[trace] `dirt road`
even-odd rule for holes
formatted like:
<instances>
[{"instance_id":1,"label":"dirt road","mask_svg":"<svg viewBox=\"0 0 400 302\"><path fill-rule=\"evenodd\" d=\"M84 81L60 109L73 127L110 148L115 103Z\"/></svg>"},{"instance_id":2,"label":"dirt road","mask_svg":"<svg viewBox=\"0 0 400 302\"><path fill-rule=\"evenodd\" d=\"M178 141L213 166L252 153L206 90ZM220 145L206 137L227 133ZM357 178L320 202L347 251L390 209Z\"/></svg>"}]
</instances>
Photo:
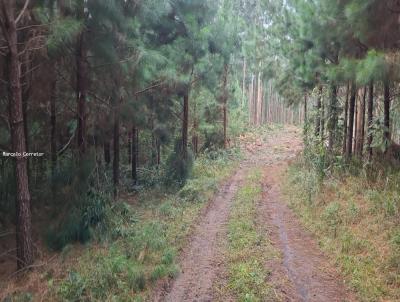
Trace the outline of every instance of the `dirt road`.
<instances>
[{"instance_id":1,"label":"dirt road","mask_svg":"<svg viewBox=\"0 0 400 302\"><path fill-rule=\"evenodd\" d=\"M281 200L280 186L283 172L288 162L295 157L302 148L300 129L289 127L278 131L275 131L261 138L255 138L250 142L244 142L243 147L246 157L235 174L220 190L195 229L189 244L181 255L180 261L181 273L155 300L168 302L195 301L199 302L214 301L215 293L214 285L219 277L223 276L224 264L220 249L220 240L226 240L226 223L228 219L232 202L246 175L250 169L262 167L264 171L263 182L263 198L259 204L260 221L265 224L267 231L265 235L281 253L280 261L264 263L272 273L269 281L279 293L277 296L285 297L283 301L306 301L331 302L350 301L354 300L346 289L340 276L319 249L312 236L304 230L293 213ZM232 301L232 297L226 298Z\"/></svg>"}]
</instances>

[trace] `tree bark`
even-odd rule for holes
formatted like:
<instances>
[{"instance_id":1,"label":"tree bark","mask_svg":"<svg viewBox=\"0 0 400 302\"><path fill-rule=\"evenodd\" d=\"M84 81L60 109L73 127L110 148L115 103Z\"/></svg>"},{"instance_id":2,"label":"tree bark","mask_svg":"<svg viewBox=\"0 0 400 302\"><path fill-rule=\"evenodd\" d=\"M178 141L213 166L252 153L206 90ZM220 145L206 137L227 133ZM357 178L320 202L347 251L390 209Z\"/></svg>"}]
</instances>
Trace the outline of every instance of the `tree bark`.
<instances>
[{"instance_id":1,"label":"tree bark","mask_svg":"<svg viewBox=\"0 0 400 302\"><path fill-rule=\"evenodd\" d=\"M373 137L372 133L373 117L373 105L374 95L373 97L374 91L374 85L372 81L369 86L369 90L368 107L368 128L367 132L368 136L367 141L367 147L368 157L370 161L372 158L372 145Z\"/></svg>"},{"instance_id":2,"label":"tree bark","mask_svg":"<svg viewBox=\"0 0 400 302\"><path fill-rule=\"evenodd\" d=\"M244 56L243 61L243 70L242 87L242 95L241 108L244 108L245 99L246 83L246 60Z\"/></svg>"},{"instance_id":3,"label":"tree bark","mask_svg":"<svg viewBox=\"0 0 400 302\"><path fill-rule=\"evenodd\" d=\"M321 132L320 137L321 137L321 141L324 142L325 138L325 103L321 93L321 118L320 116L321 121L320 132Z\"/></svg>"},{"instance_id":4,"label":"tree bark","mask_svg":"<svg viewBox=\"0 0 400 302\"><path fill-rule=\"evenodd\" d=\"M348 83L346 91L346 96L344 112L345 116L344 117L344 124L343 143L343 148L342 153L344 157L346 155L347 137L348 132L348 128L349 102L350 90L350 86Z\"/></svg>"},{"instance_id":5,"label":"tree bark","mask_svg":"<svg viewBox=\"0 0 400 302\"><path fill-rule=\"evenodd\" d=\"M77 107L77 117L78 121L77 132L77 142L79 154L81 158L85 154L86 150L86 107L87 85L87 62L86 64L87 56L87 52L85 42L85 34L82 30L78 37L76 57L76 72L77 76L76 83Z\"/></svg>"},{"instance_id":6,"label":"tree bark","mask_svg":"<svg viewBox=\"0 0 400 302\"><path fill-rule=\"evenodd\" d=\"M261 105L261 72L258 73L257 91L257 98L256 115L256 125L259 126L261 125L261 116L262 112Z\"/></svg>"},{"instance_id":7,"label":"tree bark","mask_svg":"<svg viewBox=\"0 0 400 302\"><path fill-rule=\"evenodd\" d=\"M156 139L156 143L157 159L156 157L157 162L157 166L160 166L161 162L161 145L159 139Z\"/></svg>"},{"instance_id":8,"label":"tree bark","mask_svg":"<svg viewBox=\"0 0 400 302\"><path fill-rule=\"evenodd\" d=\"M104 160L106 165L108 166L110 164L111 160L111 153L110 148L111 150L110 143L107 139L104 143L103 147L104 153Z\"/></svg>"},{"instance_id":9,"label":"tree bark","mask_svg":"<svg viewBox=\"0 0 400 302\"><path fill-rule=\"evenodd\" d=\"M349 160L352 156L353 144L353 140L354 120L355 107L356 97L356 87L354 83L353 82L351 90L351 94L349 108L349 117L348 134L347 145L346 156Z\"/></svg>"},{"instance_id":10,"label":"tree bark","mask_svg":"<svg viewBox=\"0 0 400 302\"><path fill-rule=\"evenodd\" d=\"M21 73L18 49L18 45L17 28L15 20L15 1L6 0L2 0L0 4L2 23L2 28L4 36L7 42L8 53L8 57L9 105L9 118L11 130L12 151L17 153L15 160L16 190L16 235L17 257L17 267L20 269L33 264L33 253L32 234L30 198L27 164L27 157L21 156L26 150L26 141L24 129L23 108L22 102Z\"/></svg>"},{"instance_id":11,"label":"tree bark","mask_svg":"<svg viewBox=\"0 0 400 302\"><path fill-rule=\"evenodd\" d=\"M223 81L222 85L222 97L223 125L223 135L224 147L226 150L227 146L227 105L228 93L227 88L228 76L229 68L228 64L225 64L224 69Z\"/></svg>"},{"instance_id":12,"label":"tree bark","mask_svg":"<svg viewBox=\"0 0 400 302\"><path fill-rule=\"evenodd\" d=\"M128 145L127 143L128 147L127 149L128 155L128 164L131 165L132 157L132 137L131 133L128 132Z\"/></svg>"},{"instance_id":13,"label":"tree bark","mask_svg":"<svg viewBox=\"0 0 400 302\"><path fill-rule=\"evenodd\" d=\"M25 142L26 148L26 152L29 152L30 146L28 124L28 104L31 87L31 81L28 80L28 75L26 75L25 79L25 83L28 87L26 89L22 89L22 105L24 125ZM26 73L27 71L30 67L25 65L29 64L28 63L29 59L28 55L26 55L25 64L20 64L23 66L27 66L21 70L22 74ZM27 158L28 179L31 179L31 170L30 168L31 162L29 158ZM29 73L32 74L32 72Z\"/></svg>"},{"instance_id":14,"label":"tree bark","mask_svg":"<svg viewBox=\"0 0 400 302\"><path fill-rule=\"evenodd\" d=\"M193 110L193 122L192 141L192 147L194 155L197 156L198 152L198 124L197 109L197 105L198 104L194 103Z\"/></svg>"},{"instance_id":15,"label":"tree bark","mask_svg":"<svg viewBox=\"0 0 400 302\"><path fill-rule=\"evenodd\" d=\"M150 117L151 136L151 164L153 165L157 165L157 147L158 149L157 142L157 138L155 137L154 120L154 109Z\"/></svg>"},{"instance_id":16,"label":"tree bark","mask_svg":"<svg viewBox=\"0 0 400 302\"><path fill-rule=\"evenodd\" d=\"M132 157L131 162L131 173L134 184L137 184L138 180L137 175L138 152L138 131L135 125L133 127L132 125L131 140L132 145L131 150L132 150L131 153Z\"/></svg>"},{"instance_id":17,"label":"tree bark","mask_svg":"<svg viewBox=\"0 0 400 302\"><path fill-rule=\"evenodd\" d=\"M252 74L251 78L251 82L249 86L249 99L248 103L249 109L249 124L252 125L253 123L253 104L254 84L254 77Z\"/></svg>"},{"instance_id":18,"label":"tree bark","mask_svg":"<svg viewBox=\"0 0 400 302\"><path fill-rule=\"evenodd\" d=\"M356 95L355 110L354 130L353 148L353 154L358 155L358 143L357 145L358 139L358 131L359 113L359 105L358 107L359 99L359 90Z\"/></svg>"},{"instance_id":19,"label":"tree bark","mask_svg":"<svg viewBox=\"0 0 400 302\"><path fill-rule=\"evenodd\" d=\"M322 86L320 86L319 91L319 95L317 99L316 107L316 111L315 128L315 136L320 136L321 132L321 116L322 98Z\"/></svg>"},{"instance_id":20,"label":"tree bark","mask_svg":"<svg viewBox=\"0 0 400 302\"><path fill-rule=\"evenodd\" d=\"M361 158L363 155L364 148L365 134L365 122L366 100L367 90L367 86L364 87L364 92L362 101L360 107L360 115L361 113L360 120L360 124L359 137L358 156Z\"/></svg>"},{"instance_id":21,"label":"tree bark","mask_svg":"<svg viewBox=\"0 0 400 302\"><path fill-rule=\"evenodd\" d=\"M51 129L50 134L50 138L51 160L51 169L52 177L56 176L55 175L56 168L57 164L57 148L56 127L56 100L57 82L56 77L54 80L53 78L52 89L52 94L50 97L50 123Z\"/></svg>"},{"instance_id":22,"label":"tree bark","mask_svg":"<svg viewBox=\"0 0 400 302\"><path fill-rule=\"evenodd\" d=\"M119 114L120 114L119 110L120 104L120 100L117 100L115 105L114 108L114 127L113 150L114 148L113 157L113 176L114 194L114 198L118 198L119 180L119 174L120 152L120 118Z\"/></svg>"},{"instance_id":23,"label":"tree bark","mask_svg":"<svg viewBox=\"0 0 400 302\"><path fill-rule=\"evenodd\" d=\"M304 96L304 122L306 125L307 121L307 93L305 93ZM299 122L300 124L300 121Z\"/></svg>"},{"instance_id":24,"label":"tree bark","mask_svg":"<svg viewBox=\"0 0 400 302\"><path fill-rule=\"evenodd\" d=\"M337 87L333 84L331 87L331 96L329 112L329 140L328 138L329 143L328 147L331 153L333 151L337 127Z\"/></svg>"},{"instance_id":25,"label":"tree bark","mask_svg":"<svg viewBox=\"0 0 400 302\"><path fill-rule=\"evenodd\" d=\"M384 131L385 149L385 153L387 153L390 143L390 84L387 82L385 82L384 85Z\"/></svg>"},{"instance_id":26,"label":"tree bark","mask_svg":"<svg viewBox=\"0 0 400 302\"><path fill-rule=\"evenodd\" d=\"M182 130L182 154L184 159L188 158L187 157L188 135L189 115L189 91L187 90L184 95L183 100L183 111Z\"/></svg>"}]
</instances>

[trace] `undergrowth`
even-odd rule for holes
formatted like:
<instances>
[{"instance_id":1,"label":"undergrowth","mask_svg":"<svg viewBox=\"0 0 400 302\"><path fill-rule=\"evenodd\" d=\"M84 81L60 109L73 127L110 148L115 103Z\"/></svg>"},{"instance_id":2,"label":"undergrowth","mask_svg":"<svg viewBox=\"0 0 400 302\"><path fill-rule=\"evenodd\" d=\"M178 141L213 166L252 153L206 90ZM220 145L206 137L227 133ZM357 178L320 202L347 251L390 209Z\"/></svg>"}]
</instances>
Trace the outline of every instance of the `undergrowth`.
<instances>
[{"instance_id":1,"label":"undergrowth","mask_svg":"<svg viewBox=\"0 0 400 302\"><path fill-rule=\"evenodd\" d=\"M195 161L192 175L184 187L177 192L167 194L160 189L144 190L134 197L126 196L125 201L120 201L108 209L107 231L103 231L97 244L89 245L77 263L68 269L64 277L60 281L49 273L48 282L52 289L49 299L67 301L143 301L149 299L150 290L158 280L174 277L178 273L179 269L176 263L176 257L190 232L201 210L217 190L218 183L230 175L239 156L238 152L222 152L218 154L202 156Z\"/></svg>"},{"instance_id":2,"label":"undergrowth","mask_svg":"<svg viewBox=\"0 0 400 302\"><path fill-rule=\"evenodd\" d=\"M343 272L349 284L358 294L361 301L398 301L400 297L400 229L399 225L400 213L400 173L386 171L379 173L375 171L374 176L362 169L353 169L350 173L345 171L333 172L321 179L320 173L301 157L289 168L285 188L285 194L290 205L299 215L306 226L318 236L321 247L331 255Z\"/></svg>"}]
</instances>

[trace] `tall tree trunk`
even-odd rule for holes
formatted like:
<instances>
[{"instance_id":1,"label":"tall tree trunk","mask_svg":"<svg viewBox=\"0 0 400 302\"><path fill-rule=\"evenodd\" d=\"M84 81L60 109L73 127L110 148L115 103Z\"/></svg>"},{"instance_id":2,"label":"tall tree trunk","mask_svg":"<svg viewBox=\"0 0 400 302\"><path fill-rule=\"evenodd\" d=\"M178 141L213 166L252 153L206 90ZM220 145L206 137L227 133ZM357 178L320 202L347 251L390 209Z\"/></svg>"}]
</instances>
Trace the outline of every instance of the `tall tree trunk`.
<instances>
[{"instance_id":1,"label":"tall tree trunk","mask_svg":"<svg viewBox=\"0 0 400 302\"><path fill-rule=\"evenodd\" d=\"M113 133L114 131L113 146L114 151L113 154L113 176L114 194L114 198L118 198L119 180L119 174L120 152L120 111L119 109L121 100L116 100L116 104L114 106L114 128Z\"/></svg>"},{"instance_id":2,"label":"tall tree trunk","mask_svg":"<svg viewBox=\"0 0 400 302\"><path fill-rule=\"evenodd\" d=\"M53 178L55 175L56 168L57 164L57 148L56 127L56 108L57 86L57 82L56 77L54 80L53 78L52 89L52 93L50 97L50 124L51 128L50 135L50 139L51 161L51 172Z\"/></svg>"},{"instance_id":3,"label":"tall tree trunk","mask_svg":"<svg viewBox=\"0 0 400 302\"><path fill-rule=\"evenodd\" d=\"M253 125L257 125L257 111L258 89L258 75L259 74L255 75L255 80L253 96Z\"/></svg>"},{"instance_id":4,"label":"tall tree trunk","mask_svg":"<svg viewBox=\"0 0 400 302\"><path fill-rule=\"evenodd\" d=\"M349 118L348 133L347 146L346 155L349 160L352 156L353 144L353 140L354 120L355 107L356 97L356 92L357 90L355 85L353 82L351 90L351 94L349 108Z\"/></svg>"},{"instance_id":5,"label":"tall tree trunk","mask_svg":"<svg viewBox=\"0 0 400 302\"><path fill-rule=\"evenodd\" d=\"M246 83L246 60L244 56L243 61L243 71L242 88L242 97L241 106L242 104L241 108L244 108L245 99Z\"/></svg>"},{"instance_id":6,"label":"tall tree trunk","mask_svg":"<svg viewBox=\"0 0 400 302\"><path fill-rule=\"evenodd\" d=\"M154 127L154 110L151 114L150 118L151 132L151 164L153 165L157 165L157 140L155 136Z\"/></svg>"},{"instance_id":7,"label":"tall tree trunk","mask_svg":"<svg viewBox=\"0 0 400 302\"><path fill-rule=\"evenodd\" d=\"M322 86L320 86L319 89L319 95L317 99L316 107L316 111L315 128L315 134L316 136L320 136L321 132L321 116L322 98Z\"/></svg>"},{"instance_id":8,"label":"tall tree trunk","mask_svg":"<svg viewBox=\"0 0 400 302\"><path fill-rule=\"evenodd\" d=\"M261 72L258 73L257 91L257 98L256 115L256 124L258 127L261 123Z\"/></svg>"},{"instance_id":9,"label":"tall tree trunk","mask_svg":"<svg viewBox=\"0 0 400 302\"><path fill-rule=\"evenodd\" d=\"M107 139L104 143L103 147L104 153L104 160L106 165L108 166L110 164L111 160L111 153L110 149L111 149L110 145L110 141L108 140Z\"/></svg>"},{"instance_id":10,"label":"tall tree trunk","mask_svg":"<svg viewBox=\"0 0 400 302\"><path fill-rule=\"evenodd\" d=\"M304 122L306 125L307 121L307 93L305 93L304 96ZM300 121L299 122L300 124Z\"/></svg>"},{"instance_id":11,"label":"tall tree trunk","mask_svg":"<svg viewBox=\"0 0 400 302\"><path fill-rule=\"evenodd\" d=\"M184 95L183 100L183 111L182 130L182 154L184 159L186 159L187 158L188 136L189 114L189 91L187 90Z\"/></svg>"},{"instance_id":12,"label":"tall tree trunk","mask_svg":"<svg viewBox=\"0 0 400 302\"><path fill-rule=\"evenodd\" d=\"M390 85L387 81L384 84L384 127L385 127L384 131L385 149L385 153L387 153L390 143Z\"/></svg>"},{"instance_id":13,"label":"tall tree trunk","mask_svg":"<svg viewBox=\"0 0 400 302\"><path fill-rule=\"evenodd\" d=\"M226 104L224 104L223 109L223 135L224 145L224 149L227 149L227 108Z\"/></svg>"},{"instance_id":14,"label":"tall tree trunk","mask_svg":"<svg viewBox=\"0 0 400 302\"><path fill-rule=\"evenodd\" d=\"M344 124L343 143L343 148L342 153L344 157L346 155L347 145L348 123L349 107L350 86L350 85L348 82L346 92L346 97L344 109Z\"/></svg>"},{"instance_id":15,"label":"tall tree trunk","mask_svg":"<svg viewBox=\"0 0 400 302\"><path fill-rule=\"evenodd\" d=\"M131 150L132 150L131 153L132 157L131 162L131 173L134 184L137 184L138 180L137 175L138 152L138 129L137 131L135 124L133 127L132 125L131 140L132 145Z\"/></svg>"},{"instance_id":16,"label":"tall tree trunk","mask_svg":"<svg viewBox=\"0 0 400 302\"><path fill-rule=\"evenodd\" d=\"M223 80L222 87L222 97L223 125L223 135L224 147L226 150L227 146L227 121L228 123L227 116L227 104L228 96L227 85L228 79L229 65L225 63L224 70Z\"/></svg>"},{"instance_id":17,"label":"tall tree trunk","mask_svg":"<svg viewBox=\"0 0 400 302\"><path fill-rule=\"evenodd\" d=\"M328 147L331 152L333 151L334 143L336 138L337 124L337 88L334 84L331 87L331 96L329 112L329 140L328 138L329 143Z\"/></svg>"},{"instance_id":18,"label":"tall tree trunk","mask_svg":"<svg viewBox=\"0 0 400 302\"><path fill-rule=\"evenodd\" d=\"M254 77L255 76L251 75L251 82L249 86L249 99L248 103L249 109L249 124L252 125L253 121L253 104L254 84Z\"/></svg>"},{"instance_id":19,"label":"tall tree trunk","mask_svg":"<svg viewBox=\"0 0 400 302\"><path fill-rule=\"evenodd\" d=\"M77 50L76 57L76 68L77 76L76 83L77 105L77 117L78 121L77 136L77 141L78 149L80 157L84 155L86 151L86 107L87 85L87 62L86 64L87 56L87 52L85 42L85 35L83 31L78 36Z\"/></svg>"},{"instance_id":20,"label":"tall tree trunk","mask_svg":"<svg viewBox=\"0 0 400 302\"><path fill-rule=\"evenodd\" d=\"M368 133L367 144L367 149L369 160L373 159L372 158L372 145L373 137L372 133L373 117L373 105L374 95L373 97L374 91L374 84L372 81L369 86L369 90L368 107L368 128L367 135Z\"/></svg>"},{"instance_id":21,"label":"tall tree trunk","mask_svg":"<svg viewBox=\"0 0 400 302\"><path fill-rule=\"evenodd\" d=\"M33 264L33 252L32 235L30 197L27 164L27 157L21 156L26 150L26 141L24 129L23 108L22 102L21 73L18 49L18 45L17 28L15 20L15 1L7 0L1 0L0 5L1 17L4 23L3 32L7 40L8 54L9 105L9 119L11 130L12 151L17 153L15 160L16 190L16 235L17 257L17 267L20 269Z\"/></svg>"},{"instance_id":22,"label":"tall tree trunk","mask_svg":"<svg viewBox=\"0 0 400 302\"><path fill-rule=\"evenodd\" d=\"M198 130L197 105L198 104L194 103L193 110L193 123L192 142L192 147L194 155L197 156L198 152Z\"/></svg>"},{"instance_id":23,"label":"tall tree trunk","mask_svg":"<svg viewBox=\"0 0 400 302\"><path fill-rule=\"evenodd\" d=\"M320 129L321 135L321 141L324 142L325 138L325 101L323 97L320 98L322 98L321 107L321 124Z\"/></svg>"},{"instance_id":24,"label":"tall tree trunk","mask_svg":"<svg viewBox=\"0 0 400 302\"><path fill-rule=\"evenodd\" d=\"M28 124L28 103L31 90L31 79L28 80L28 75L26 75L25 80L25 85L27 85L26 89L22 89L22 105L24 125L25 142L26 148L26 152L29 152L30 146ZM30 68L30 64L28 67L29 57L30 56L26 55L25 62L25 64L21 64L21 65L26 67L21 70L22 74L23 74L27 73ZM31 179L31 172L30 165L31 159L27 158L28 179ZM32 72L28 72L30 73L30 77L32 77Z\"/></svg>"},{"instance_id":25,"label":"tall tree trunk","mask_svg":"<svg viewBox=\"0 0 400 302\"><path fill-rule=\"evenodd\" d=\"M128 147L127 145L128 149L127 147L128 157L128 164L131 165L132 157L132 137L131 133L128 132Z\"/></svg>"},{"instance_id":26,"label":"tall tree trunk","mask_svg":"<svg viewBox=\"0 0 400 302\"><path fill-rule=\"evenodd\" d=\"M358 133L359 111L359 103L360 99L359 94L359 89L356 95L355 110L354 130L353 148L353 154L357 155L358 153L358 146L357 141L358 143L358 136L357 138Z\"/></svg>"},{"instance_id":27,"label":"tall tree trunk","mask_svg":"<svg viewBox=\"0 0 400 302\"><path fill-rule=\"evenodd\" d=\"M157 166L160 166L161 162L161 145L159 139L156 139L157 159L156 157L157 162Z\"/></svg>"},{"instance_id":28,"label":"tall tree trunk","mask_svg":"<svg viewBox=\"0 0 400 302\"><path fill-rule=\"evenodd\" d=\"M365 122L366 100L367 90L367 86L365 86L364 89L363 97L360 106L360 126L358 138L359 138L358 147L358 156L361 158L363 155L364 148L365 128Z\"/></svg>"}]
</instances>

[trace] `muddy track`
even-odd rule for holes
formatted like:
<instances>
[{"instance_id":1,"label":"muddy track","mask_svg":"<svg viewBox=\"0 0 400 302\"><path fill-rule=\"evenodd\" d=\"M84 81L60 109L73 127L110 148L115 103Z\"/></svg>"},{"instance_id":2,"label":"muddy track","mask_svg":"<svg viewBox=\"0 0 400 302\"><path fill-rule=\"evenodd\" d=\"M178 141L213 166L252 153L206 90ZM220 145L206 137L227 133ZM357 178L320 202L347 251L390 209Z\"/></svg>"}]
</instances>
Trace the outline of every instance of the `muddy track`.
<instances>
[{"instance_id":1,"label":"muddy track","mask_svg":"<svg viewBox=\"0 0 400 302\"><path fill-rule=\"evenodd\" d=\"M173 283L171 287L157 297L154 301L165 301L169 302L186 301L213 301L213 289L214 281L220 271L221 263L218 256L219 239L226 232L225 227L229 214L231 203L237 191L241 184L245 174L242 166L235 174L219 191L207 210L204 216L194 230L194 235L189 245L182 253L180 263L181 273Z\"/></svg>"},{"instance_id":2,"label":"muddy track","mask_svg":"<svg viewBox=\"0 0 400 302\"><path fill-rule=\"evenodd\" d=\"M283 200L281 196L281 186L283 174L287 166L287 161L274 163L264 169L263 189L263 199L260 203L260 211L262 218L269 231L269 238L277 249L281 252L282 258L280 262L271 262L266 264L272 271L271 281L277 290L280 290L284 297L284 301L333 302L356 301L354 296L345 285L343 279L327 258L321 251L311 234L304 229L296 216ZM290 141L291 149L298 150L301 145L298 139ZM289 153L283 156L289 160L293 155Z\"/></svg>"},{"instance_id":3,"label":"muddy track","mask_svg":"<svg viewBox=\"0 0 400 302\"><path fill-rule=\"evenodd\" d=\"M287 164L302 148L300 133L296 128L288 128L276 133L245 147L246 160L242 162L234 176L220 189L200 220L187 247L180 256L181 273L174 281L157 293L153 301L179 302L188 301L206 302L215 300L214 285L224 274L225 265L221 253L222 241L226 240L226 224L228 220L232 201L241 185L249 169L256 167L263 167L265 172L263 180L263 199L259 204L259 221L265 225L267 239L272 241L273 245L281 252L281 260L275 260L265 264L272 273L269 281L278 292L277 296L284 297L284 301L336 302L349 301L355 301L344 286L342 279L320 251L319 247L310 235L304 230L291 210L282 202L280 184L282 180L281 176Z\"/></svg>"}]
</instances>

